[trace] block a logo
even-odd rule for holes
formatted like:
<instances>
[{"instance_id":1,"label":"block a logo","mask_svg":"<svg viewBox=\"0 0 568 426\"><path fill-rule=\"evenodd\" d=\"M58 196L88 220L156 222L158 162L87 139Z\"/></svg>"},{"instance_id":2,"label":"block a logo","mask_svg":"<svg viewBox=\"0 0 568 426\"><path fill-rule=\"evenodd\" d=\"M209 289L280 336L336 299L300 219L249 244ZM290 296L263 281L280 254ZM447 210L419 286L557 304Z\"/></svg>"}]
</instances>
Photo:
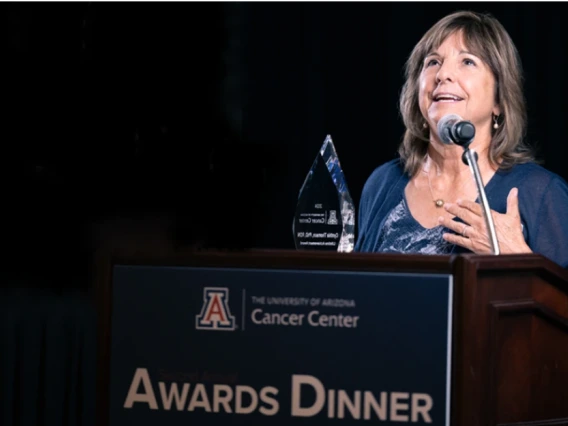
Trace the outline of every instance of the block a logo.
<instances>
[{"instance_id":1,"label":"block a logo","mask_svg":"<svg viewBox=\"0 0 568 426\"><path fill-rule=\"evenodd\" d=\"M230 331L235 330L235 317L230 312L228 304L229 294L228 288L224 288L204 287L204 297L203 306L200 314L196 316L196 329L203 330L221 330Z\"/></svg>"},{"instance_id":2,"label":"block a logo","mask_svg":"<svg viewBox=\"0 0 568 426\"><path fill-rule=\"evenodd\" d=\"M330 210L329 213L329 217L327 223L329 225L338 225L337 212L336 210Z\"/></svg>"}]
</instances>

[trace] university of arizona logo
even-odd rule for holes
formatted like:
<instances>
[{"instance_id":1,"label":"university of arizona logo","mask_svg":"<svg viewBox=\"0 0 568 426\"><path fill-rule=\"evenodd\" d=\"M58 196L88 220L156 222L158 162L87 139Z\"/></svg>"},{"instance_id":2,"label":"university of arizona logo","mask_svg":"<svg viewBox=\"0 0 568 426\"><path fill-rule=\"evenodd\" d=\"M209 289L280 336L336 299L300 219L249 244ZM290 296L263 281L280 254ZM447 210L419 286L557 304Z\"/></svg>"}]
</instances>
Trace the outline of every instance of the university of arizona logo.
<instances>
[{"instance_id":1,"label":"university of arizona logo","mask_svg":"<svg viewBox=\"0 0 568 426\"><path fill-rule=\"evenodd\" d=\"M327 223L329 225L337 225L338 223L337 214L336 210L330 210L329 213L329 217Z\"/></svg>"},{"instance_id":2,"label":"university of arizona logo","mask_svg":"<svg viewBox=\"0 0 568 426\"><path fill-rule=\"evenodd\" d=\"M204 287L204 303L200 314L196 316L196 329L205 330L235 330L235 318L231 315L228 304L229 293L228 288L224 288Z\"/></svg>"}]
</instances>

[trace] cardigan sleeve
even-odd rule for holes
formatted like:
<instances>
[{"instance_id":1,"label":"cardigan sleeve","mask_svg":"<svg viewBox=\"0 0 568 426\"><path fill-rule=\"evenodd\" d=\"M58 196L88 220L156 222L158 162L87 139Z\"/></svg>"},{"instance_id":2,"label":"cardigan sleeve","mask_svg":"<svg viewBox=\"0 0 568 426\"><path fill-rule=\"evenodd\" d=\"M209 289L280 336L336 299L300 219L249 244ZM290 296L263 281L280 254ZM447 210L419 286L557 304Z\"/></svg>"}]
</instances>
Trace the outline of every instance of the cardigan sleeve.
<instances>
[{"instance_id":1,"label":"cardigan sleeve","mask_svg":"<svg viewBox=\"0 0 568 426\"><path fill-rule=\"evenodd\" d=\"M529 243L533 252L540 254L555 262L564 268L568 268L568 185L560 176L554 175L546 188L542 193L540 200L537 216L534 236Z\"/></svg>"},{"instance_id":2,"label":"cardigan sleeve","mask_svg":"<svg viewBox=\"0 0 568 426\"><path fill-rule=\"evenodd\" d=\"M357 224L358 233L355 246L354 251L358 252L362 249L368 229L371 208L374 199L379 190L377 183L381 180L377 179L378 169L376 169L366 182L363 188L360 199Z\"/></svg>"},{"instance_id":3,"label":"cardigan sleeve","mask_svg":"<svg viewBox=\"0 0 568 426\"><path fill-rule=\"evenodd\" d=\"M369 241L366 242L367 238L372 240L378 231L372 227L377 215L381 215L381 209L389 192L400 178L403 173L399 159L394 159L376 168L367 180L362 191L359 206L357 226L358 233L354 251L358 252L363 251L369 251Z\"/></svg>"}]
</instances>

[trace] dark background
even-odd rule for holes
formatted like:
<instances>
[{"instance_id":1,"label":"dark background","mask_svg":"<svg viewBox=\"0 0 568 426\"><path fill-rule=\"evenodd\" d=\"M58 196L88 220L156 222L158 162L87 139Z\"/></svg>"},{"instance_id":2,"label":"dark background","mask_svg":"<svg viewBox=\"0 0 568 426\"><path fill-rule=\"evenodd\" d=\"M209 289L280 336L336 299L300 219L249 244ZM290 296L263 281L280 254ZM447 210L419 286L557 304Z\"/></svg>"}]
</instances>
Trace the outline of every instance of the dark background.
<instances>
[{"instance_id":1,"label":"dark background","mask_svg":"<svg viewBox=\"0 0 568 426\"><path fill-rule=\"evenodd\" d=\"M375 167L395 157L403 129L397 108L405 60L424 32L445 15L461 8L491 13L503 23L519 49L525 70L529 126L528 137L546 168L568 179L568 171L563 166L565 113L568 108L567 14L560 3L158 3L0 3L0 40L3 78L2 103L4 245L9 248L12 270L33 258L34 273L61 285L65 279L58 272L64 263L69 282L81 282L94 249L103 239L132 238L137 247L153 245L157 234L178 245L207 248L293 248L291 228L298 191L326 135L331 134L356 206L365 180Z\"/></svg>"}]
</instances>

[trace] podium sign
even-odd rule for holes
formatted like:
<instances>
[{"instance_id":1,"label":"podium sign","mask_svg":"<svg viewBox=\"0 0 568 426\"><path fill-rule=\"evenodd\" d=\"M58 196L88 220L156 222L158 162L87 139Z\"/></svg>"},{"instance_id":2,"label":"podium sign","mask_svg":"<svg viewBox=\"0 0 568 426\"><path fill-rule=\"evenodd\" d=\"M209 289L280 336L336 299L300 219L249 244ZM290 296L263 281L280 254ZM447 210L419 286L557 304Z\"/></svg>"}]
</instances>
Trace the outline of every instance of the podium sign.
<instances>
[{"instance_id":1,"label":"podium sign","mask_svg":"<svg viewBox=\"0 0 568 426\"><path fill-rule=\"evenodd\" d=\"M112 270L112 303L110 352L109 419L110 425L262 425L355 425L365 423L392 425L403 423L449 425L452 276L442 274L399 274L367 272L115 265Z\"/></svg>"}]
</instances>

